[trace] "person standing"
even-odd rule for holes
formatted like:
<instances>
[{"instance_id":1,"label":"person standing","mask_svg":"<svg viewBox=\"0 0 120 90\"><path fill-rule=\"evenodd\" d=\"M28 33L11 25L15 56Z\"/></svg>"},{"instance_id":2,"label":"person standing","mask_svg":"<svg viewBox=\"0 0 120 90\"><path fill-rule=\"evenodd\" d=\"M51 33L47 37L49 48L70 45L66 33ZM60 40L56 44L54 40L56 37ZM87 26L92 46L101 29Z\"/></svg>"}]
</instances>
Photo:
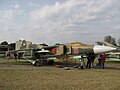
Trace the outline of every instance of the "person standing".
<instances>
[{"instance_id":1,"label":"person standing","mask_svg":"<svg viewBox=\"0 0 120 90\"><path fill-rule=\"evenodd\" d=\"M6 53L6 58L9 59L10 59L10 52L8 50Z\"/></svg>"},{"instance_id":2,"label":"person standing","mask_svg":"<svg viewBox=\"0 0 120 90\"><path fill-rule=\"evenodd\" d=\"M101 62L102 54L101 54L99 55L98 56L98 64L97 62L96 67L102 68L101 67Z\"/></svg>"},{"instance_id":3,"label":"person standing","mask_svg":"<svg viewBox=\"0 0 120 90\"><path fill-rule=\"evenodd\" d=\"M14 53L15 60L17 60L17 56L18 56L17 52Z\"/></svg>"},{"instance_id":4,"label":"person standing","mask_svg":"<svg viewBox=\"0 0 120 90\"><path fill-rule=\"evenodd\" d=\"M101 66L104 70L104 64L106 59L106 55L104 54L102 54L101 59Z\"/></svg>"},{"instance_id":5,"label":"person standing","mask_svg":"<svg viewBox=\"0 0 120 90\"><path fill-rule=\"evenodd\" d=\"M94 61L96 57L94 54L91 56L91 67L94 68Z\"/></svg>"},{"instance_id":6,"label":"person standing","mask_svg":"<svg viewBox=\"0 0 120 90\"><path fill-rule=\"evenodd\" d=\"M87 56L88 61L87 62L87 66L86 67L90 69L91 69L91 61L92 59L90 55Z\"/></svg>"}]
</instances>

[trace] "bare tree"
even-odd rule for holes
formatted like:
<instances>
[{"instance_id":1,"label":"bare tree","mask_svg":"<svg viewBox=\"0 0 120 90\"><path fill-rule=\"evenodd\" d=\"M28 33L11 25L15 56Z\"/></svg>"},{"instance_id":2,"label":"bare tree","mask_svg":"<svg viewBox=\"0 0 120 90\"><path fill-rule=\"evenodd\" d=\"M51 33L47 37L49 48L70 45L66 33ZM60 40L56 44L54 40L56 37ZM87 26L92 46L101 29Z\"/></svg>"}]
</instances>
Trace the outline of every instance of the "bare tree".
<instances>
[{"instance_id":1,"label":"bare tree","mask_svg":"<svg viewBox=\"0 0 120 90\"><path fill-rule=\"evenodd\" d=\"M104 39L105 42L111 43L111 38L113 37L109 36L105 36Z\"/></svg>"},{"instance_id":2,"label":"bare tree","mask_svg":"<svg viewBox=\"0 0 120 90\"><path fill-rule=\"evenodd\" d=\"M3 41L2 43L1 41L1 45L8 45L8 42L7 41Z\"/></svg>"},{"instance_id":3,"label":"bare tree","mask_svg":"<svg viewBox=\"0 0 120 90\"><path fill-rule=\"evenodd\" d=\"M114 37L110 36L105 36L104 39L104 41L110 43L114 45L118 45L116 43L116 39Z\"/></svg>"},{"instance_id":4,"label":"bare tree","mask_svg":"<svg viewBox=\"0 0 120 90\"><path fill-rule=\"evenodd\" d=\"M118 46L120 46L120 37L118 40Z\"/></svg>"},{"instance_id":5,"label":"bare tree","mask_svg":"<svg viewBox=\"0 0 120 90\"><path fill-rule=\"evenodd\" d=\"M115 45L116 46L117 46L116 39L114 38L111 39L111 44Z\"/></svg>"}]
</instances>

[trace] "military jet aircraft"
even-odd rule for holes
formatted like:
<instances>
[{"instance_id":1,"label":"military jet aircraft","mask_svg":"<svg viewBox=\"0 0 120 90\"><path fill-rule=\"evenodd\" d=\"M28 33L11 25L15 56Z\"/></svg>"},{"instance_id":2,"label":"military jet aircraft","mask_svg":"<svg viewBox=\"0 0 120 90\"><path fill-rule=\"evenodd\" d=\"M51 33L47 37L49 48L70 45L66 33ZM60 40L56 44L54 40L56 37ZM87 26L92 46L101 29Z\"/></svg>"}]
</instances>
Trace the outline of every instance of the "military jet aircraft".
<instances>
[{"instance_id":1,"label":"military jet aircraft","mask_svg":"<svg viewBox=\"0 0 120 90\"><path fill-rule=\"evenodd\" d=\"M107 46L93 45L89 45L78 42L72 42L74 43L69 43L63 44L52 46L45 46L41 48L37 49L23 49L11 51L14 52L21 53L23 57L26 56L28 57L29 55L29 62L30 60L33 65L37 65L37 66L42 64L45 63L50 62L48 63L53 63L53 60L50 61L49 58L51 58L55 57L55 58L67 60L68 58L72 58L76 59L77 58L79 59L81 63L81 67L83 67L83 60L84 56L91 57L92 55L96 55L97 54L109 52L117 49L114 47Z\"/></svg>"},{"instance_id":2,"label":"military jet aircraft","mask_svg":"<svg viewBox=\"0 0 120 90\"><path fill-rule=\"evenodd\" d=\"M65 60L69 58L74 58L74 59L78 58L80 60L81 68L83 68L83 60L84 56L91 57L92 57L92 55L100 54L101 53L105 53L111 51L116 50L116 48L107 46L93 45L89 45L83 44L79 42L74 42L72 43L62 44L54 46L44 47L42 49L38 49L36 53L35 51L36 55L35 53L34 56L37 55L38 55L39 59L39 60L33 62L33 64L37 64L37 66L39 62L43 61L42 58L47 59L53 57L57 57L55 58L61 59L61 58Z\"/></svg>"}]
</instances>

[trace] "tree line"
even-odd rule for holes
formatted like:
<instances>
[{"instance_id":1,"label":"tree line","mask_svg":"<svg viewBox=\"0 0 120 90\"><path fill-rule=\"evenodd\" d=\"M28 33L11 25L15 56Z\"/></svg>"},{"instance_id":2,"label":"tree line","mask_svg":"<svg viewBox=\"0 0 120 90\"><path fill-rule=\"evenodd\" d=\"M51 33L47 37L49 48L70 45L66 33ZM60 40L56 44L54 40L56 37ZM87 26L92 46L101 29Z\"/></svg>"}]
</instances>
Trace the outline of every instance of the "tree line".
<instances>
[{"instance_id":1,"label":"tree line","mask_svg":"<svg viewBox=\"0 0 120 90\"><path fill-rule=\"evenodd\" d=\"M6 41L4 41L0 43L0 51L7 51L8 49L11 50L15 50L15 43L10 43L10 44Z\"/></svg>"},{"instance_id":2,"label":"tree line","mask_svg":"<svg viewBox=\"0 0 120 90\"><path fill-rule=\"evenodd\" d=\"M109 35L104 37L104 41L110 43L116 46L120 46L120 38L118 39L118 41L116 41L116 38L113 37ZM15 50L15 43L11 43L9 44L7 41L4 41L0 43L0 52L1 50L4 51L6 49L6 47L9 47L10 50ZM45 45L48 46L47 44L43 44ZM57 43L57 44L59 44ZM5 46L7 46L5 47Z\"/></svg>"},{"instance_id":3,"label":"tree line","mask_svg":"<svg viewBox=\"0 0 120 90\"><path fill-rule=\"evenodd\" d=\"M117 42L116 40L117 39L113 37L109 35L104 37L104 41L112 44L116 46L120 46L120 37Z\"/></svg>"}]
</instances>

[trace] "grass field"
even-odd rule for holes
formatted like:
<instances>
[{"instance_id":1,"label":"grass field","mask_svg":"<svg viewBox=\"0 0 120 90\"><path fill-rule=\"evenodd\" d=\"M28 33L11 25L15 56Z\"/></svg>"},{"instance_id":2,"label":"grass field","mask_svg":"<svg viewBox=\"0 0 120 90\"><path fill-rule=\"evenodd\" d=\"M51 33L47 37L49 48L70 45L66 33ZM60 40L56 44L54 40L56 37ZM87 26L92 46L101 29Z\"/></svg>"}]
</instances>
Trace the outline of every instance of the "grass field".
<instances>
[{"instance_id":1,"label":"grass field","mask_svg":"<svg viewBox=\"0 0 120 90\"><path fill-rule=\"evenodd\" d=\"M72 68L71 66L70 70L65 70L62 68L58 68L50 66L48 66L36 67L31 65L27 62L22 61L6 60L2 60L1 58L0 63L0 90L120 90L120 62L110 62L112 61L106 62L106 69L85 69L81 70L77 68Z\"/></svg>"}]
</instances>

